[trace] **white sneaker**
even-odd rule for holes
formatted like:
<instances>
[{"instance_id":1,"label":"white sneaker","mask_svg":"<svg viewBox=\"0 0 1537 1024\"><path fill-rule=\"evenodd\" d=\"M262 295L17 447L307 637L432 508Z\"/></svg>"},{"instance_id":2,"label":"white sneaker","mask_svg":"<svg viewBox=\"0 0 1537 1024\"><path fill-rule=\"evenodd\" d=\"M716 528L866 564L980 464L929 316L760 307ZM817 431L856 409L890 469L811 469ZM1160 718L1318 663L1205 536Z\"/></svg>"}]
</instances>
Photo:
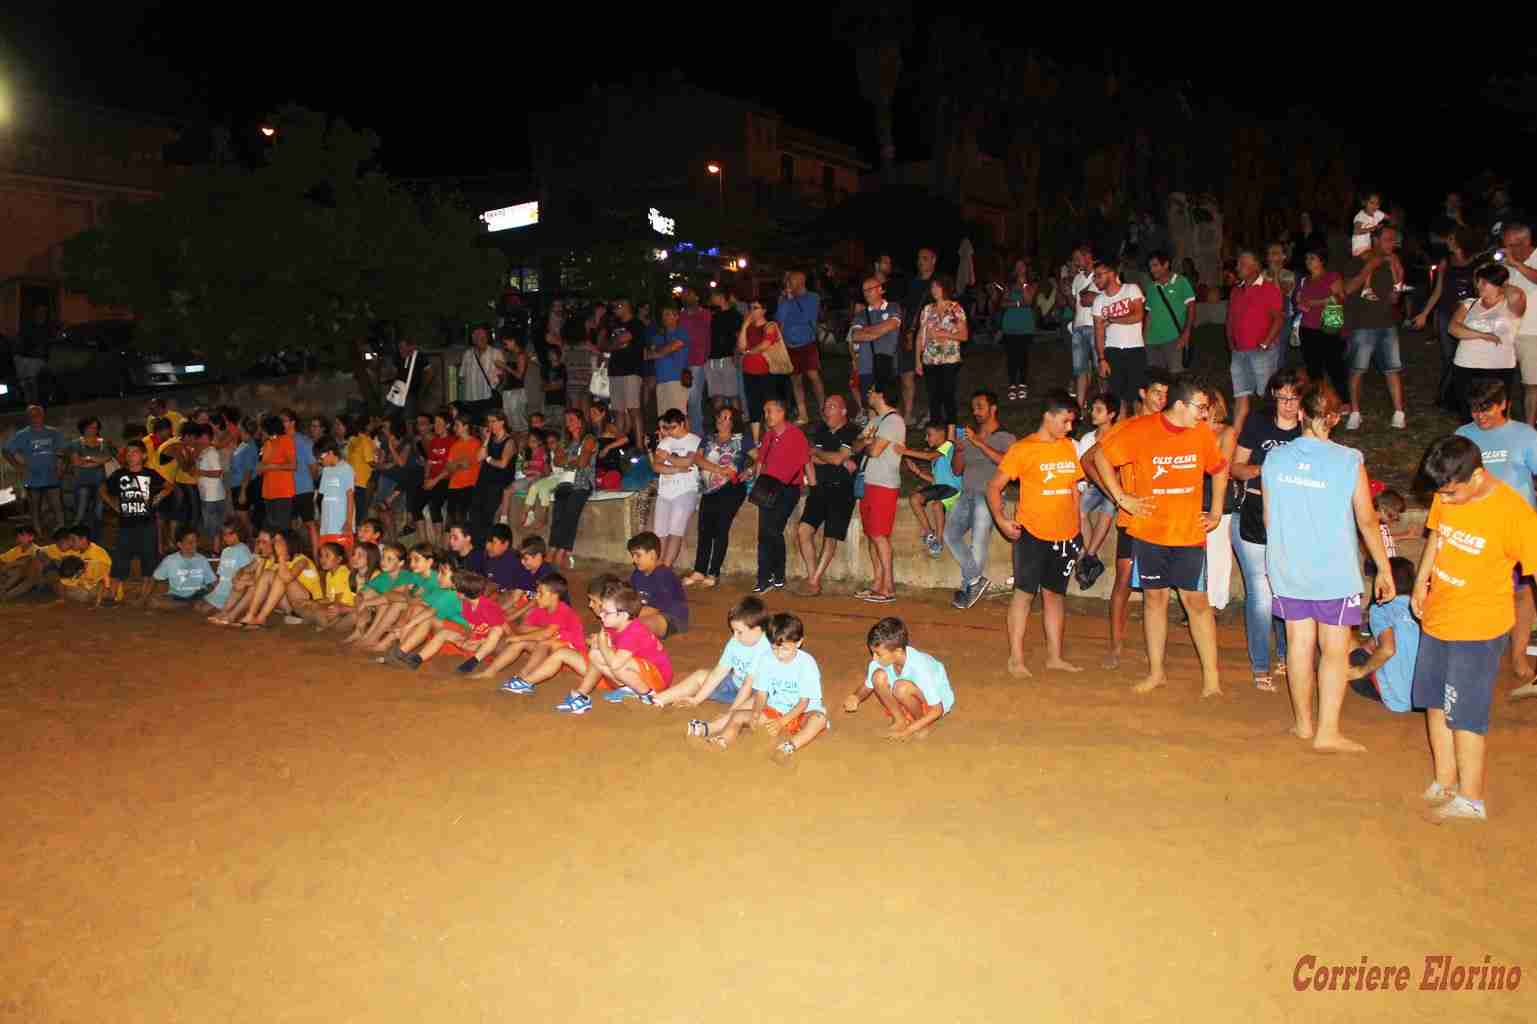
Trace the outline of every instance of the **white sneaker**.
<instances>
[{"instance_id":1,"label":"white sneaker","mask_svg":"<svg viewBox=\"0 0 1537 1024\"><path fill-rule=\"evenodd\" d=\"M1406 425L1406 416L1404 410L1399 410L1394 413L1390 424L1393 429L1405 429Z\"/></svg>"},{"instance_id":2,"label":"white sneaker","mask_svg":"<svg viewBox=\"0 0 1537 1024\"><path fill-rule=\"evenodd\" d=\"M1422 795L1424 801L1438 804L1458 796L1458 789L1456 785L1449 787L1444 787L1438 782L1432 781Z\"/></svg>"},{"instance_id":3,"label":"white sneaker","mask_svg":"<svg viewBox=\"0 0 1537 1024\"><path fill-rule=\"evenodd\" d=\"M1349 415L1346 425L1346 429L1352 431L1359 430L1361 425L1362 417L1358 411L1352 411Z\"/></svg>"},{"instance_id":4,"label":"white sneaker","mask_svg":"<svg viewBox=\"0 0 1537 1024\"><path fill-rule=\"evenodd\" d=\"M1453 821L1487 821L1487 815L1484 806L1474 803L1464 796L1458 795L1447 802L1431 810L1428 816L1433 823L1440 824Z\"/></svg>"}]
</instances>

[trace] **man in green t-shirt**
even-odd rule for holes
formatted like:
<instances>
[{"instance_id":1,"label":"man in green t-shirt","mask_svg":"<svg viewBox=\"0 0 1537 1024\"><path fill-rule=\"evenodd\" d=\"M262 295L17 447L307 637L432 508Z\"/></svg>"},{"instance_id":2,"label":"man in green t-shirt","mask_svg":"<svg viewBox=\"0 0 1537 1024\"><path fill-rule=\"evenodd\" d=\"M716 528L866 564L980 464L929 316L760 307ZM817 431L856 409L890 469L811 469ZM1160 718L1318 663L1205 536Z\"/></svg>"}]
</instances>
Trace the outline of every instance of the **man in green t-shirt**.
<instances>
[{"instance_id":1,"label":"man in green t-shirt","mask_svg":"<svg viewBox=\"0 0 1537 1024\"><path fill-rule=\"evenodd\" d=\"M1183 370L1184 353L1189 343L1194 317L1195 292L1188 280L1172 272L1171 259L1167 253L1156 251L1149 255L1148 266L1152 281L1146 292L1144 335L1148 365L1161 367L1175 375Z\"/></svg>"}]
</instances>

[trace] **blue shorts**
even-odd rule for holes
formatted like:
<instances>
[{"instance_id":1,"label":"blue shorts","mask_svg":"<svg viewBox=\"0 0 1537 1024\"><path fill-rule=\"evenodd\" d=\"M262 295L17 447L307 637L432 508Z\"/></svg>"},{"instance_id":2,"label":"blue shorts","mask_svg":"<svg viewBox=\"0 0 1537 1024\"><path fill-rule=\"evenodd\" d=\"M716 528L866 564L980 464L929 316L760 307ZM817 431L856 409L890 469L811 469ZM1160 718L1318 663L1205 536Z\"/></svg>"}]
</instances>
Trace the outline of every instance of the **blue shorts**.
<instances>
[{"instance_id":1,"label":"blue shorts","mask_svg":"<svg viewBox=\"0 0 1537 1024\"><path fill-rule=\"evenodd\" d=\"M1397 328L1356 329L1350 333L1347 361L1351 372L1364 373L1375 364L1376 369L1384 374L1400 372L1402 368L1399 338Z\"/></svg>"},{"instance_id":2,"label":"blue shorts","mask_svg":"<svg viewBox=\"0 0 1537 1024\"><path fill-rule=\"evenodd\" d=\"M1190 592L1202 592L1206 591L1205 546L1179 547L1161 545L1132 537L1133 561L1131 587L1140 590L1173 589Z\"/></svg>"},{"instance_id":3,"label":"blue shorts","mask_svg":"<svg viewBox=\"0 0 1537 1024\"><path fill-rule=\"evenodd\" d=\"M226 518L226 502L222 500L217 502L203 501L202 506L202 532L208 536L216 536L221 530Z\"/></svg>"},{"instance_id":4,"label":"blue shorts","mask_svg":"<svg viewBox=\"0 0 1537 1024\"><path fill-rule=\"evenodd\" d=\"M1274 345L1267 349L1258 349L1231 352L1230 371L1234 397L1255 396L1264 394L1270 379L1280 369L1282 352L1279 345Z\"/></svg>"},{"instance_id":5,"label":"blue shorts","mask_svg":"<svg viewBox=\"0 0 1537 1024\"><path fill-rule=\"evenodd\" d=\"M1112 499L1091 482L1079 496L1079 507L1081 515L1091 515L1100 511L1114 511L1114 505Z\"/></svg>"},{"instance_id":6,"label":"blue shorts","mask_svg":"<svg viewBox=\"0 0 1537 1024\"><path fill-rule=\"evenodd\" d=\"M1094 373L1096 364L1094 340L1094 326L1090 324L1071 328L1072 373L1076 376ZM1131 395L1131 400L1135 401L1135 395Z\"/></svg>"},{"instance_id":7,"label":"blue shorts","mask_svg":"<svg viewBox=\"0 0 1537 1024\"><path fill-rule=\"evenodd\" d=\"M711 701L729 704L734 701L739 692L740 687L733 673L728 673L721 681L707 699Z\"/></svg>"},{"instance_id":8,"label":"blue shorts","mask_svg":"<svg viewBox=\"0 0 1537 1024\"><path fill-rule=\"evenodd\" d=\"M1493 688L1500 675L1508 634L1482 641L1446 641L1422 632L1414 671L1411 698L1414 709L1442 709L1450 728L1482 735L1487 733Z\"/></svg>"}]
</instances>

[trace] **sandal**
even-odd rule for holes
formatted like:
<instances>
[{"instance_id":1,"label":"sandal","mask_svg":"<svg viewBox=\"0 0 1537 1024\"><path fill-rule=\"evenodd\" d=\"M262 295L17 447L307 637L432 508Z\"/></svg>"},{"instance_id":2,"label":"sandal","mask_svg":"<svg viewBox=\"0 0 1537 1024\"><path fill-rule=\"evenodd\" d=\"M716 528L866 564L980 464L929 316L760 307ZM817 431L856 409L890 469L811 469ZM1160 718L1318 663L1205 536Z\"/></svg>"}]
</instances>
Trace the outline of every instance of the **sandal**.
<instances>
[{"instance_id":1,"label":"sandal","mask_svg":"<svg viewBox=\"0 0 1537 1024\"><path fill-rule=\"evenodd\" d=\"M879 597L873 590L867 589L863 589L855 592L853 596L857 599L869 602L875 600Z\"/></svg>"},{"instance_id":2,"label":"sandal","mask_svg":"<svg viewBox=\"0 0 1537 1024\"><path fill-rule=\"evenodd\" d=\"M1278 692L1278 688L1273 680L1271 675L1257 675L1253 678L1256 689L1265 692Z\"/></svg>"},{"instance_id":3,"label":"sandal","mask_svg":"<svg viewBox=\"0 0 1537 1024\"><path fill-rule=\"evenodd\" d=\"M709 737L708 725L704 720L694 719L688 722L686 730L686 734L691 737Z\"/></svg>"},{"instance_id":4,"label":"sandal","mask_svg":"<svg viewBox=\"0 0 1537 1024\"><path fill-rule=\"evenodd\" d=\"M684 587L690 587L698 585L704 581L707 577L696 571L681 579L681 582Z\"/></svg>"},{"instance_id":5,"label":"sandal","mask_svg":"<svg viewBox=\"0 0 1537 1024\"><path fill-rule=\"evenodd\" d=\"M718 577L706 576L699 585L702 588L708 589L716 587L718 584Z\"/></svg>"}]
</instances>

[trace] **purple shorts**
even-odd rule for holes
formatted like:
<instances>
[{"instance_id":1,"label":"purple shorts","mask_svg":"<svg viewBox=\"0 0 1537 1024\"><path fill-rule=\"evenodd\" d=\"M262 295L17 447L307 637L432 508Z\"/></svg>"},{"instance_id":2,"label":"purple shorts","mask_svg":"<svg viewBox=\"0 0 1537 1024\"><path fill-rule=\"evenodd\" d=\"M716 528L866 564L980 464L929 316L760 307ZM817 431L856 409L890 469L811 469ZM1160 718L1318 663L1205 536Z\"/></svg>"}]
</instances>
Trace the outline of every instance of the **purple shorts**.
<instances>
[{"instance_id":1,"label":"purple shorts","mask_svg":"<svg viewBox=\"0 0 1537 1024\"><path fill-rule=\"evenodd\" d=\"M1362 620L1360 595L1352 595L1344 598L1325 600L1310 600L1284 597L1278 594L1273 596L1273 613L1286 621L1302 621L1311 619L1325 625L1338 626L1359 626Z\"/></svg>"}]
</instances>

